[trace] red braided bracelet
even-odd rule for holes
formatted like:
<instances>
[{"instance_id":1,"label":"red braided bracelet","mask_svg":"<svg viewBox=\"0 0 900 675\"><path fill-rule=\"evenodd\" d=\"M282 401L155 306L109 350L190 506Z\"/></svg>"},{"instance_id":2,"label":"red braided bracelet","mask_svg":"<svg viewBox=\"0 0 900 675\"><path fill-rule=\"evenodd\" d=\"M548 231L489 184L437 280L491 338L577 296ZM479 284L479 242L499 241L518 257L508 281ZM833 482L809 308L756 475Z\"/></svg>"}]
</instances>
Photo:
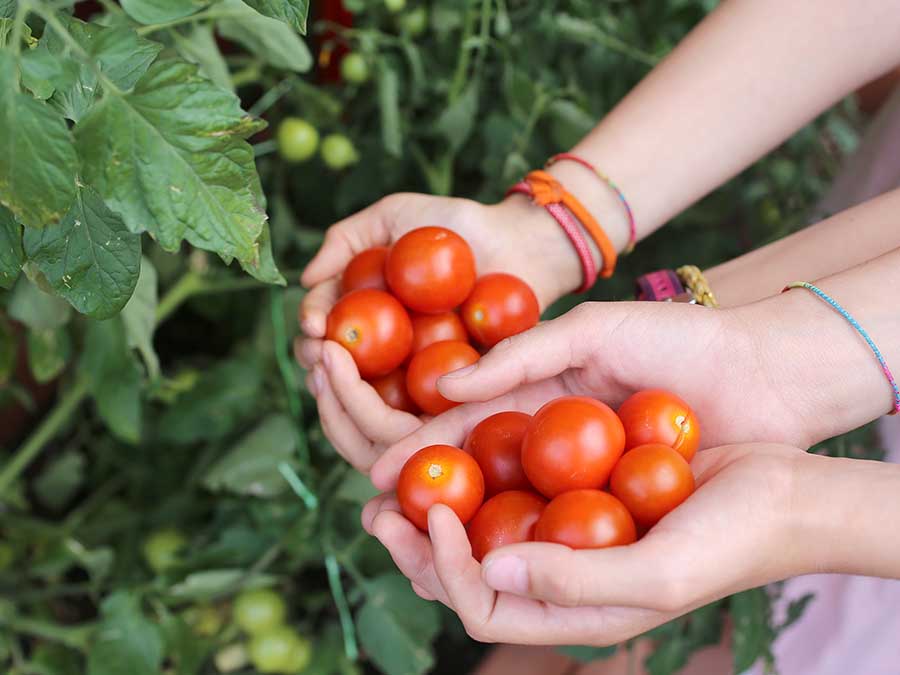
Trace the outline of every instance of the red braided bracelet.
<instances>
[{"instance_id":1,"label":"red braided bracelet","mask_svg":"<svg viewBox=\"0 0 900 675\"><path fill-rule=\"evenodd\" d=\"M579 226L566 207L559 203L552 203L545 206L546 210L559 224L570 240L580 260L583 274L583 285L576 290L580 293L585 291L594 285L598 274L592 253L588 244L585 239ZM527 182L522 181L512 186L505 195L516 194L523 194L533 198L533 190Z\"/></svg>"}]
</instances>

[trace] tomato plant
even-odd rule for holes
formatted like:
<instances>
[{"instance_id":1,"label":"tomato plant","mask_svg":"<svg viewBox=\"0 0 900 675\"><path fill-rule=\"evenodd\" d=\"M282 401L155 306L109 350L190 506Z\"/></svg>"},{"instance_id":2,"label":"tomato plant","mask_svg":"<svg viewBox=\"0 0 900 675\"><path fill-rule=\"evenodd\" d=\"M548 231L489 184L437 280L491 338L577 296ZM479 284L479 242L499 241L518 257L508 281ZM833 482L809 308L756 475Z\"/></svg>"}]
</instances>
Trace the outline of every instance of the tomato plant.
<instances>
[{"instance_id":1,"label":"tomato plant","mask_svg":"<svg viewBox=\"0 0 900 675\"><path fill-rule=\"evenodd\" d=\"M249 656L252 663L260 673L269 673L285 675L293 675L305 669L311 660L312 650L310 642L288 626L278 626L268 631L257 634L251 641L249 645Z\"/></svg>"},{"instance_id":2,"label":"tomato plant","mask_svg":"<svg viewBox=\"0 0 900 675\"><path fill-rule=\"evenodd\" d=\"M481 467L485 480L486 495L491 495L510 490L530 490L531 486L523 468L521 456L523 439L531 417L524 413L513 411L505 411L489 416L477 424L468 435L463 448L472 455Z\"/></svg>"},{"instance_id":3,"label":"tomato plant","mask_svg":"<svg viewBox=\"0 0 900 675\"><path fill-rule=\"evenodd\" d=\"M661 390L644 390L631 395L619 408L618 414L625 428L626 440L626 449L651 443L660 443L675 448L688 462L692 459L698 448L700 440L700 425L688 404L674 394Z\"/></svg>"},{"instance_id":4,"label":"tomato plant","mask_svg":"<svg viewBox=\"0 0 900 675\"><path fill-rule=\"evenodd\" d=\"M472 549L473 557L480 562L491 551L500 547L533 540L535 527L547 503L546 500L532 492L513 490L499 493L492 497L483 504L469 524L467 530Z\"/></svg>"},{"instance_id":5,"label":"tomato plant","mask_svg":"<svg viewBox=\"0 0 900 675\"><path fill-rule=\"evenodd\" d=\"M398 367L408 356L412 342L412 328L408 315L398 301L385 292L372 289L361 289L352 292L340 299L330 312L327 319L326 337L339 343L351 353L362 377L369 378L385 375Z\"/></svg>"},{"instance_id":6,"label":"tomato plant","mask_svg":"<svg viewBox=\"0 0 900 675\"><path fill-rule=\"evenodd\" d=\"M413 355L407 370L407 391L422 411L431 415L437 415L459 404L448 400L437 390L437 380L444 375L475 363L481 357L468 343L455 341L444 341L435 343Z\"/></svg>"},{"instance_id":7,"label":"tomato plant","mask_svg":"<svg viewBox=\"0 0 900 675\"><path fill-rule=\"evenodd\" d=\"M510 274L495 273L486 275L478 279L471 293L463 304L460 311L467 330L474 340L484 347L490 348L503 339L522 332L537 325L540 315L538 301L532 290L524 281Z\"/></svg>"},{"instance_id":8,"label":"tomato plant","mask_svg":"<svg viewBox=\"0 0 900 675\"><path fill-rule=\"evenodd\" d=\"M668 446L660 444L649 444L636 447L625 453L614 468L610 480L610 490L625 506L639 525L649 528L690 496L694 490L694 478L688 463L680 453Z\"/></svg>"},{"instance_id":9,"label":"tomato plant","mask_svg":"<svg viewBox=\"0 0 900 675\"><path fill-rule=\"evenodd\" d=\"M458 234L441 227L428 226L411 231L401 237L394 245L389 253L386 268L386 278L390 288L406 307L419 312L430 313L448 312L460 305L470 293L475 283L475 260L469 245Z\"/></svg>"},{"instance_id":10,"label":"tomato plant","mask_svg":"<svg viewBox=\"0 0 900 675\"><path fill-rule=\"evenodd\" d=\"M472 457L461 449L446 445L433 445L420 450L407 460L400 472L397 485L397 497L403 514L420 529L427 532L428 528L427 519L428 510L434 505L439 503L450 507L465 525L469 522L481 506L484 496L484 480L480 469Z\"/></svg>"},{"instance_id":11,"label":"tomato plant","mask_svg":"<svg viewBox=\"0 0 900 675\"><path fill-rule=\"evenodd\" d=\"M412 354L416 353L435 342L448 341L460 341L464 342L468 340L468 335L460 318L455 312L445 312L437 314L428 314L412 313L411 318L413 329L413 337Z\"/></svg>"},{"instance_id":12,"label":"tomato plant","mask_svg":"<svg viewBox=\"0 0 900 675\"><path fill-rule=\"evenodd\" d=\"M534 540L561 544L577 549L600 548L629 544L636 541L636 529L634 521L625 506L615 497L603 491L590 489L580 489L563 493L552 499L542 513L535 527Z\"/></svg>"},{"instance_id":13,"label":"tomato plant","mask_svg":"<svg viewBox=\"0 0 900 675\"><path fill-rule=\"evenodd\" d=\"M283 158L290 162L300 162L308 160L315 155L319 145L319 134L317 129L306 120L290 117L282 121L278 128L277 134L279 150Z\"/></svg>"},{"instance_id":14,"label":"tomato plant","mask_svg":"<svg viewBox=\"0 0 900 675\"><path fill-rule=\"evenodd\" d=\"M286 603L278 592L270 589L247 590L236 597L233 608L233 614L235 623L246 632L252 635L266 633L283 624L287 611Z\"/></svg>"},{"instance_id":15,"label":"tomato plant","mask_svg":"<svg viewBox=\"0 0 900 675\"><path fill-rule=\"evenodd\" d=\"M179 556L187 544L187 539L178 529L168 528L151 533L145 540L143 546L143 553L148 565L156 572L162 572L170 568L178 562Z\"/></svg>"},{"instance_id":16,"label":"tomato plant","mask_svg":"<svg viewBox=\"0 0 900 675\"><path fill-rule=\"evenodd\" d=\"M386 282L384 276L384 267L388 251L388 247L374 247L361 252L352 258L344 270L341 277L341 293L346 294L354 290L367 288L379 290L387 290Z\"/></svg>"},{"instance_id":17,"label":"tomato plant","mask_svg":"<svg viewBox=\"0 0 900 675\"><path fill-rule=\"evenodd\" d=\"M615 413L606 405L590 398L570 396L557 399L546 404L536 412L525 433L522 449L522 462L526 475L537 490L546 496L552 498L568 490L604 487L615 464L624 451L625 437L622 425Z\"/></svg>"},{"instance_id":18,"label":"tomato plant","mask_svg":"<svg viewBox=\"0 0 900 675\"><path fill-rule=\"evenodd\" d=\"M352 52L345 55L342 59L340 69L341 75L345 81L356 84L361 84L367 81L370 76L369 66L364 56L360 53Z\"/></svg>"},{"instance_id":19,"label":"tomato plant","mask_svg":"<svg viewBox=\"0 0 900 675\"><path fill-rule=\"evenodd\" d=\"M406 382L407 374L405 368L398 368L388 374L370 381L370 383L385 403L392 408L415 414L419 414L419 409L415 402L409 394Z\"/></svg>"}]
</instances>

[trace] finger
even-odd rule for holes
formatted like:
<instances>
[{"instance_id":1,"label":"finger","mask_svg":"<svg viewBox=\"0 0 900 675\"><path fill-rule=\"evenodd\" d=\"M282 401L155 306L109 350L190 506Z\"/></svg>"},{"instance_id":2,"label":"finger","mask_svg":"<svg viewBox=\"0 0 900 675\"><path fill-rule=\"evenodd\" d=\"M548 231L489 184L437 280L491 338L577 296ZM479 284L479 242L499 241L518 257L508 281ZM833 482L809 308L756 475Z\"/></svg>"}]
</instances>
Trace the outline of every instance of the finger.
<instances>
[{"instance_id":1,"label":"finger","mask_svg":"<svg viewBox=\"0 0 900 675\"><path fill-rule=\"evenodd\" d=\"M314 374L314 380L318 388L317 399L320 421L324 432L338 453L360 472L367 473L378 455L372 444L359 430L344 410L334 393L321 366L315 366L316 373L321 372L321 382L318 374Z\"/></svg>"},{"instance_id":2,"label":"finger","mask_svg":"<svg viewBox=\"0 0 900 675\"><path fill-rule=\"evenodd\" d=\"M322 360L332 388L345 410L361 432L370 440L386 445L397 441L421 426L421 422L415 415L394 409L387 405L371 385L361 379L357 368L350 353L335 341L325 341L322 351Z\"/></svg>"},{"instance_id":3,"label":"finger","mask_svg":"<svg viewBox=\"0 0 900 675\"><path fill-rule=\"evenodd\" d=\"M452 609L450 600L437 577L432 558L432 546L427 535L420 531L409 521L399 513L391 510L383 510L374 520L372 525L373 533L380 542L387 548L400 571L413 583L426 590L438 600Z\"/></svg>"},{"instance_id":4,"label":"finger","mask_svg":"<svg viewBox=\"0 0 900 675\"><path fill-rule=\"evenodd\" d=\"M310 370L321 361L322 344L322 340L304 338L297 336L294 341L294 354L297 361L303 368Z\"/></svg>"},{"instance_id":5,"label":"finger","mask_svg":"<svg viewBox=\"0 0 900 675\"><path fill-rule=\"evenodd\" d=\"M362 511L361 518L362 525L366 533L373 534L372 525L378 514L384 510L400 511L399 504L394 493L385 493L377 496L367 502Z\"/></svg>"},{"instance_id":6,"label":"finger","mask_svg":"<svg viewBox=\"0 0 900 675\"><path fill-rule=\"evenodd\" d=\"M298 309L298 321L303 332L307 337L316 338L321 338L325 336L327 320L327 316L338 299L340 295L339 281L335 278L324 281L311 288L304 297Z\"/></svg>"},{"instance_id":7,"label":"finger","mask_svg":"<svg viewBox=\"0 0 900 675\"><path fill-rule=\"evenodd\" d=\"M327 230L322 246L301 276L301 283L308 288L340 273L354 255L370 247L388 244L390 235L387 225L395 213L394 200L386 198L333 225Z\"/></svg>"},{"instance_id":8,"label":"finger","mask_svg":"<svg viewBox=\"0 0 900 675\"><path fill-rule=\"evenodd\" d=\"M692 591L677 572L681 553L670 537L654 537L649 535L637 543L597 550L573 550L565 546L546 543L525 543L502 548L489 554L483 562L483 575L485 583L494 590L532 598L564 607L605 606L635 607L659 611L674 611L693 603Z\"/></svg>"},{"instance_id":9,"label":"finger","mask_svg":"<svg viewBox=\"0 0 900 675\"><path fill-rule=\"evenodd\" d=\"M593 345L598 344L594 328L587 325L591 320L586 311L576 308L558 319L541 324L523 333L506 339L499 343L477 362L469 367L444 376L438 380L437 387L444 396L453 401L485 401L504 394L521 385L548 379L568 369L582 366L586 344L584 336L591 335Z\"/></svg>"},{"instance_id":10,"label":"finger","mask_svg":"<svg viewBox=\"0 0 900 675\"><path fill-rule=\"evenodd\" d=\"M414 592L420 597L425 600L430 601L435 601L437 598L425 588L411 581L411 586Z\"/></svg>"}]
</instances>

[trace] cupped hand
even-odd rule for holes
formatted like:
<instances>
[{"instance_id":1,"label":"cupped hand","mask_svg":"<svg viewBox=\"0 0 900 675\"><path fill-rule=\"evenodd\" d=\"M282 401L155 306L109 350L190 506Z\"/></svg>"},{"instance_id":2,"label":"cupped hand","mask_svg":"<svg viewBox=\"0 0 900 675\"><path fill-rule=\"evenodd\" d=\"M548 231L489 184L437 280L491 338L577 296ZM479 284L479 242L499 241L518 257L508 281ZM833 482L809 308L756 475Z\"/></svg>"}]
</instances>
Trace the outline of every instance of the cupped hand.
<instances>
[{"instance_id":1,"label":"cupped hand","mask_svg":"<svg viewBox=\"0 0 900 675\"><path fill-rule=\"evenodd\" d=\"M401 515L395 497L384 494L368 504L363 513L364 526L385 545L420 597L440 601L457 612L470 635L480 641L529 644L575 644L608 645L621 642L714 600L742 590L810 571L814 566L804 545L802 519L792 508L803 462L817 459L794 447L770 444L748 444L711 449L698 454L692 464L698 490L633 545L596 550L576 550L550 543L519 544L492 551L481 565L473 559L464 527L450 509L437 504L429 513L429 536L419 531Z\"/></svg>"},{"instance_id":2,"label":"cupped hand","mask_svg":"<svg viewBox=\"0 0 900 675\"><path fill-rule=\"evenodd\" d=\"M759 332L767 317L753 317L743 310L712 310L699 306L675 303L618 302L614 303L584 303L563 316L500 343L473 366L441 378L438 387L451 400L469 402L440 415L388 448L372 467L372 482L381 490L393 489L402 464L418 449L436 443L461 444L472 427L494 411L512 409L532 413L544 402L562 395L584 395L596 398L616 407L634 391L651 388L667 389L684 399L694 409L701 428L701 448L733 443L764 441L774 438L805 448L810 442L809 432L796 412L797 401L779 379L788 370L769 353L773 348Z\"/></svg>"},{"instance_id":3,"label":"cupped hand","mask_svg":"<svg viewBox=\"0 0 900 675\"><path fill-rule=\"evenodd\" d=\"M338 298L341 272L354 255L370 247L390 244L410 230L427 225L439 225L455 231L464 237L473 249L479 274L503 270L521 277L534 289L542 308L576 286L580 278L577 258L561 230L543 211L516 197L495 205L487 206L469 200L413 194L395 194L330 227L321 249L303 273L302 282L310 289L301 306L298 318L304 334L294 345L296 359L310 371L307 381L311 392L316 396L323 429L337 450L357 468L366 472L384 448L419 427L422 422L414 416L388 407L369 384L362 380L349 353L336 343L323 340L327 314Z\"/></svg>"}]
</instances>

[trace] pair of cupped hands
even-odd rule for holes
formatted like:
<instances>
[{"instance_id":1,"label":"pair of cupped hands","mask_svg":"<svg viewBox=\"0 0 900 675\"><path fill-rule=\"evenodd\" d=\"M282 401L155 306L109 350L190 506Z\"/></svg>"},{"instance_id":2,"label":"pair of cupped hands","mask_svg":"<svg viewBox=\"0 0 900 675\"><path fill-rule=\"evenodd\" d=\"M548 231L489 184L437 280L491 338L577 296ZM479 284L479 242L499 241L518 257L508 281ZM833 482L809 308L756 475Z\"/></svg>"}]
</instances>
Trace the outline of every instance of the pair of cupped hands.
<instances>
[{"instance_id":1,"label":"pair of cupped hands","mask_svg":"<svg viewBox=\"0 0 900 675\"><path fill-rule=\"evenodd\" d=\"M350 354L336 343L323 340L327 314L337 299L340 274L353 255L371 246L388 245L413 228L434 223L457 231L472 246L480 274L501 270L520 276L533 288L543 308L578 284L576 256L562 247L558 260L539 236L529 236L529 219L544 217L524 200L488 206L462 200L401 193L389 197L333 226L301 279L309 291L299 311L303 335L294 346L297 359L308 371L308 387L316 398L323 430L339 453L384 492L363 508L363 527L381 541L421 597L442 602L457 613L471 636L481 641L532 644L615 644L721 597L804 571L806 561L789 514L798 467L808 455L801 449L813 441L803 429L801 403L780 394L760 336L755 333L754 306L716 311L692 305L648 302L583 303L561 317L498 344L475 365L444 377L437 386L447 398L464 403L431 420L390 408L360 376ZM591 396L616 407L632 392L649 388L666 388L689 402L701 422L702 448L691 464L698 490L635 544L600 550L576 550L550 543L521 543L491 552L480 565L472 556L465 529L451 509L438 504L429 511L427 536L402 516L392 491L405 460L420 448L440 442L460 447L473 426L494 412L515 409L531 414L547 401L565 395ZM767 443L772 438L791 445Z\"/></svg>"}]
</instances>

